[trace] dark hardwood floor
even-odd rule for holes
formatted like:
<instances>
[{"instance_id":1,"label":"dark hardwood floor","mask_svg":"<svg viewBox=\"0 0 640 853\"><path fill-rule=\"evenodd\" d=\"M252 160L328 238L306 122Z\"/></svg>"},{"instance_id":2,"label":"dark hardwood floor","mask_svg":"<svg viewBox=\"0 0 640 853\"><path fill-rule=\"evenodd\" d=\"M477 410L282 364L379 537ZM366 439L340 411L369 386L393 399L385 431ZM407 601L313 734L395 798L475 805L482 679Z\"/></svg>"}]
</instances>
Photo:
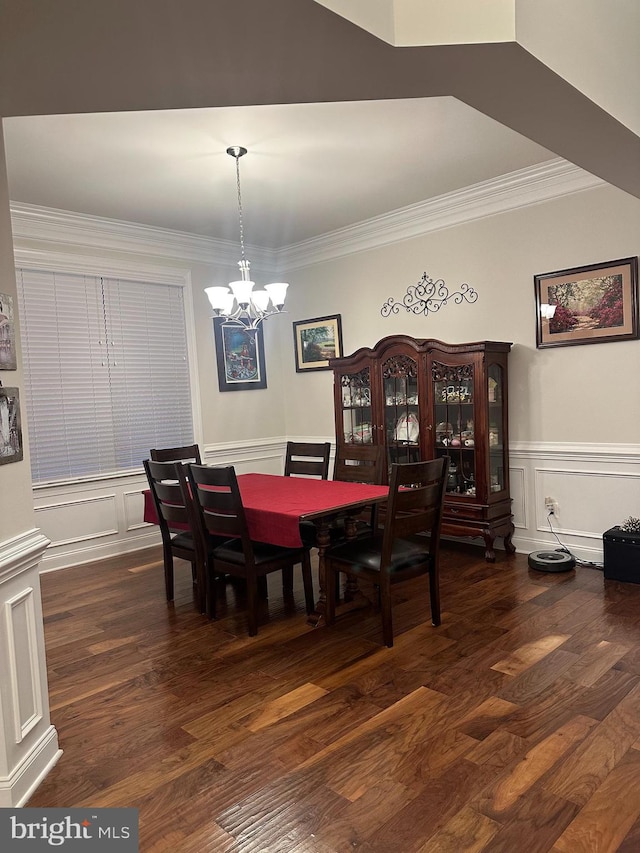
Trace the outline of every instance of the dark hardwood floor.
<instances>
[{"instance_id":1,"label":"dark hardwood floor","mask_svg":"<svg viewBox=\"0 0 640 853\"><path fill-rule=\"evenodd\" d=\"M189 565L178 563L175 605L166 604L159 548L42 576L52 718L65 753L28 806L126 806L139 808L141 851L269 853L419 853L544 853L637 853L640 849L640 585L605 582L600 570L587 568L557 575L529 571L526 556L498 553L495 565L484 563L483 548L446 543L442 557L442 626L430 625L426 577L394 588L395 647L382 646L379 616L372 609L349 613L329 629L307 627L299 576L292 599L283 602L279 577L271 576L258 637L248 638L241 591L228 584L219 620L211 623L194 609Z\"/></svg>"}]
</instances>

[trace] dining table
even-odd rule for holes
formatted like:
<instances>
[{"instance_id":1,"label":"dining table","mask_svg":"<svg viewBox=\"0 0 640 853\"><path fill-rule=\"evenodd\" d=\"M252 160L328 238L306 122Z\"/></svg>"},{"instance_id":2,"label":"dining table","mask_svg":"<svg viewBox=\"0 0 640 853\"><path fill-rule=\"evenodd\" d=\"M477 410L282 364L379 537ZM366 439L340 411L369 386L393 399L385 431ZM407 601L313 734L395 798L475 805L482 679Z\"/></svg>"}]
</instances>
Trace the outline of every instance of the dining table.
<instances>
[{"instance_id":1,"label":"dining table","mask_svg":"<svg viewBox=\"0 0 640 853\"><path fill-rule=\"evenodd\" d=\"M326 576L324 554L331 540L330 529L338 519L344 519L345 536L350 539L356 535L356 518L367 507L385 502L388 497L388 486L383 486L341 481L258 473L244 473L237 476L249 533L252 540L296 549L303 545L300 528L301 521L312 522L315 527L315 544L318 550L319 564L319 594L314 610L308 618L308 623L316 627L325 623L326 603ZM355 583L346 585L339 613L363 605ZM148 489L144 491L144 522L158 524L158 519L151 493Z\"/></svg>"}]
</instances>

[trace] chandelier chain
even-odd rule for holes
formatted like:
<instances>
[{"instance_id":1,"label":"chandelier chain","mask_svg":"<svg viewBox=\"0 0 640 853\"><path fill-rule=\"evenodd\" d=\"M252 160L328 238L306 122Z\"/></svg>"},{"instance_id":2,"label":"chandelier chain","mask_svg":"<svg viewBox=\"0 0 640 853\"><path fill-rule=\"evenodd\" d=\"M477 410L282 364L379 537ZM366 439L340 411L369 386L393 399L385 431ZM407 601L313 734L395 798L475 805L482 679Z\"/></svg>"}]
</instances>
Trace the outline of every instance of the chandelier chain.
<instances>
[{"instance_id":1,"label":"chandelier chain","mask_svg":"<svg viewBox=\"0 0 640 853\"><path fill-rule=\"evenodd\" d=\"M241 257L243 262L246 262L244 239L244 234L243 213L241 191L239 160L239 154L235 154L236 166L237 189L238 205L238 211L239 223L240 239Z\"/></svg>"}]
</instances>

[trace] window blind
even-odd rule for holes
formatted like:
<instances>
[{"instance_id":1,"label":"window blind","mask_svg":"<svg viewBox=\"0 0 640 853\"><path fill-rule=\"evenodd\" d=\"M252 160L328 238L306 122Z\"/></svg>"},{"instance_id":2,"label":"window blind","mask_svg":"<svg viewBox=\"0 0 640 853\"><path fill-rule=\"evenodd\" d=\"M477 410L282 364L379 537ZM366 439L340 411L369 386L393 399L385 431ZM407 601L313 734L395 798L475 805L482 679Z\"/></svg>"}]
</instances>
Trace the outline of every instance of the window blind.
<instances>
[{"instance_id":1,"label":"window blind","mask_svg":"<svg viewBox=\"0 0 640 853\"><path fill-rule=\"evenodd\" d=\"M17 271L22 344L25 373L25 394L33 481L38 483L138 469L152 447L175 446L193 443L193 430L183 291L179 286L95 276L59 273L24 268Z\"/></svg>"}]
</instances>

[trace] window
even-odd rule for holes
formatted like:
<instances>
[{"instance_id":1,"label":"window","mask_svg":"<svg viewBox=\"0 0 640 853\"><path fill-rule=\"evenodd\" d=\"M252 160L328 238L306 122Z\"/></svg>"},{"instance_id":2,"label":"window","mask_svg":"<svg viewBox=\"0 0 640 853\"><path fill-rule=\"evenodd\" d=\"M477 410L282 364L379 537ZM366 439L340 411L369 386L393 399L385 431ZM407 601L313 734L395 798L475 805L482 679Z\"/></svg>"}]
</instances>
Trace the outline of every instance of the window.
<instances>
[{"instance_id":1,"label":"window","mask_svg":"<svg viewBox=\"0 0 640 853\"><path fill-rule=\"evenodd\" d=\"M22 348L25 371L25 392L33 482L38 483L138 469L152 447L175 446L194 442L183 294L181 286L39 270L17 269Z\"/></svg>"}]
</instances>

